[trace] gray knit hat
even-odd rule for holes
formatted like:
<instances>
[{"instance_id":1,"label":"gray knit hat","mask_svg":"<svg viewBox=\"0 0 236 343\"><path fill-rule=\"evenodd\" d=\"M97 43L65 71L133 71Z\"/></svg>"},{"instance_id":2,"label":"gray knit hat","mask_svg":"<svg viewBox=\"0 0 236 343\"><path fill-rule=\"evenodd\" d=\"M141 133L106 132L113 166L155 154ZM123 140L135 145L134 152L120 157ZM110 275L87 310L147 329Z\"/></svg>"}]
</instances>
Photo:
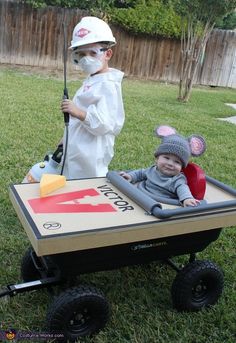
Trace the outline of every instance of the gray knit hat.
<instances>
[{"instance_id":1,"label":"gray knit hat","mask_svg":"<svg viewBox=\"0 0 236 343\"><path fill-rule=\"evenodd\" d=\"M193 135L187 138L184 137L176 133L175 129L165 125L163 125L156 128L155 132L157 136L162 138L162 142L157 149L154 155L156 157L162 154L171 154L175 155L180 158L183 164L183 167L186 167L189 161L190 156L199 156L203 154L206 148L205 141L203 137L197 135Z\"/></svg>"}]
</instances>

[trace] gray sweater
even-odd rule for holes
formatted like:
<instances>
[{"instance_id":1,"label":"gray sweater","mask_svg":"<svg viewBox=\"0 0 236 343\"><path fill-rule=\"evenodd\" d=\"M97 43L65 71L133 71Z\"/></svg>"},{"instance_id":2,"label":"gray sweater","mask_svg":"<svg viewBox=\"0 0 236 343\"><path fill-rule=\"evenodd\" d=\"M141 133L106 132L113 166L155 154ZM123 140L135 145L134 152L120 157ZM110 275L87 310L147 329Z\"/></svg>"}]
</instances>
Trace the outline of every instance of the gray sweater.
<instances>
[{"instance_id":1,"label":"gray sweater","mask_svg":"<svg viewBox=\"0 0 236 343\"><path fill-rule=\"evenodd\" d=\"M160 173L155 164L154 166L150 167L146 169L140 169L128 172L132 179L132 183L138 183L138 188L146 193L148 192L151 197L156 200L159 201L158 197L163 197L169 199L177 199L181 202L189 198L193 198L193 197L187 184L186 176L182 173L172 177Z\"/></svg>"}]
</instances>

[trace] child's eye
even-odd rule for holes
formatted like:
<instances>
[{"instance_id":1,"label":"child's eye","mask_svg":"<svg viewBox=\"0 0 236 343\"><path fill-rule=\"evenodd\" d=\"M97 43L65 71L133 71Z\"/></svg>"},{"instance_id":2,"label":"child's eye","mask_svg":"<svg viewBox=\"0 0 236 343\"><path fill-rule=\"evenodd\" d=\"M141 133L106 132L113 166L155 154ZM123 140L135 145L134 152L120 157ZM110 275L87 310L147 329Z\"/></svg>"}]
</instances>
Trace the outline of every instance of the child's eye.
<instances>
[{"instance_id":1,"label":"child's eye","mask_svg":"<svg viewBox=\"0 0 236 343\"><path fill-rule=\"evenodd\" d=\"M85 53L83 52L77 51L76 50L75 55L78 59L80 59L85 56Z\"/></svg>"},{"instance_id":2,"label":"child's eye","mask_svg":"<svg viewBox=\"0 0 236 343\"><path fill-rule=\"evenodd\" d=\"M96 52L98 51L91 51L90 54L91 56L96 57L98 53Z\"/></svg>"}]
</instances>

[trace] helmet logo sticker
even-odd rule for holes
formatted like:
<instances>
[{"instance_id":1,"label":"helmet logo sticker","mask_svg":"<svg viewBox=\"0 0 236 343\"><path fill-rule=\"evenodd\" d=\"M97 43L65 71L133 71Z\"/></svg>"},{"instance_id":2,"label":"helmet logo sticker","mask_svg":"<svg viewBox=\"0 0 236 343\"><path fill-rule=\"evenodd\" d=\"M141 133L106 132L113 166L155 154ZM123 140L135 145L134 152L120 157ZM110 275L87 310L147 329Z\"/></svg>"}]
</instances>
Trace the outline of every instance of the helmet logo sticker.
<instances>
[{"instance_id":1,"label":"helmet logo sticker","mask_svg":"<svg viewBox=\"0 0 236 343\"><path fill-rule=\"evenodd\" d=\"M82 28L78 30L75 34L75 36L77 36L81 38L82 38L91 32L91 31L88 30L84 28Z\"/></svg>"}]
</instances>

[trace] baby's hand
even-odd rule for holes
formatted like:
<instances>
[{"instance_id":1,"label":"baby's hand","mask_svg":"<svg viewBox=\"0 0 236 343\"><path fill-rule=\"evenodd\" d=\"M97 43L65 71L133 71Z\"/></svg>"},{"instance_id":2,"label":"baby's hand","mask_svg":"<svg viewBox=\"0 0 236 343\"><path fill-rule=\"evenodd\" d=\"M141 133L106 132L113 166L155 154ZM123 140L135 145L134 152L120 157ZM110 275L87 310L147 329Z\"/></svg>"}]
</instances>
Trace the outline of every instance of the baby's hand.
<instances>
[{"instance_id":1,"label":"baby's hand","mask_svg":"<svg viewBox=\"0 0 236 343\"><path fill-rule=\"evenodd\" d=\"M122 171L118 174L121 176L125 179L130 182L132 181L132 177L127 173L123 171Z\"/></svg>"},{"instance_id":2,"label":"baby's hand","mask_svg":"<svg viewBox=\"0 0 236 343\"><path fill-rule=\"evenodd\" d=\"M185 199L183 202L183 206L185 207L192 206L199 206L197 205L201 202L199 200L192 198L187 198L189 199Z\"/></svg>"}]
</instances>

